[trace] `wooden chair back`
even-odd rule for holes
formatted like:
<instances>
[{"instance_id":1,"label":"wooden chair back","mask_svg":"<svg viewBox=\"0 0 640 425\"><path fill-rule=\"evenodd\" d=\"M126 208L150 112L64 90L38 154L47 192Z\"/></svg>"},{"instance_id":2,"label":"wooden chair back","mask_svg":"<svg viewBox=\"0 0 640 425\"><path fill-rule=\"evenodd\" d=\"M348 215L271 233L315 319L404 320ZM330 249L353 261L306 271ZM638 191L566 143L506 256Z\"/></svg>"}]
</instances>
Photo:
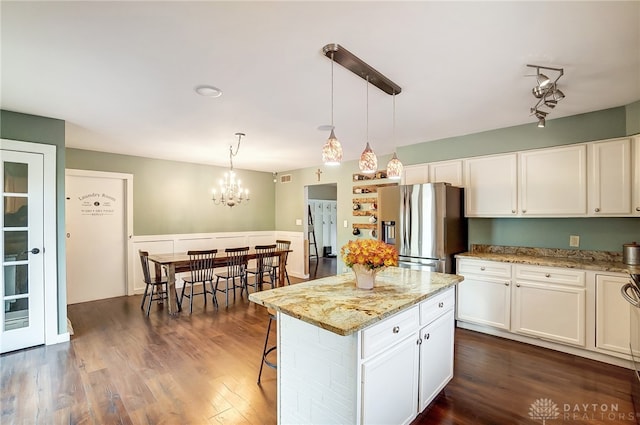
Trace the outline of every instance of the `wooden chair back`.
<instances>
[{"instance_id":1,"label":"wooden chair back","mask_svg":"<svg viewBox=\"0 0 640 425\"><path fill-rule=\"evenodd\" d=\"M285 240L276 240L276 248L278 251L282 250L286 250L288 251L290 249L291 241ZM286 267L289 252L287 252L284 257L284 264Z\"/></svg>"},{"instance_id":2,"label":"wooden chair back","mask_svg":"<svg viewBox=\"0 0 640 425\"><path fill-rule=\"evenodd\" d=\"M214 261L217 253L217 249L211 250L192 250L187 252L190 259L189 263L192 282L199 282L212 281L213 277L213 273Z\"/></svg>"},{"instance_id":3,"label":"wooden chair back","mask_svg":"<svg viewBox=\"0 0 640 425\"><path fill-rule=\"evenodd\" d=\"M146 251L139 250L139 255L140 257L143 274L143 278L145 283L148 284L152 284L150 274L148 257L149 253Z\"/></svg>"},{"instance_id":4,"label":"wooden chair back","mask_svg":"<svg viewBox=\"0 0 640 425\"><path fill-rule=\"evenodd\" d=\"M225 253L227 257L227 276L232 277L244 276L247 266L247 258L249 250L249 247L240 247L238 248L229 248L225 249Z\"/></svg>"},{"instance_id":5,"label":"wooden chair back","mask_svg":"<svg viewBox=\"0 0 640 425\"><path fill-rule=\"evenodd\" d=\"M274 253L276 249L277 245L275 243L270 245L259 245L255 246L256 258L256 267L261 268L261 273L267 273L271 274L275 265L275 258Z\"/></svg>"}]
</instances>

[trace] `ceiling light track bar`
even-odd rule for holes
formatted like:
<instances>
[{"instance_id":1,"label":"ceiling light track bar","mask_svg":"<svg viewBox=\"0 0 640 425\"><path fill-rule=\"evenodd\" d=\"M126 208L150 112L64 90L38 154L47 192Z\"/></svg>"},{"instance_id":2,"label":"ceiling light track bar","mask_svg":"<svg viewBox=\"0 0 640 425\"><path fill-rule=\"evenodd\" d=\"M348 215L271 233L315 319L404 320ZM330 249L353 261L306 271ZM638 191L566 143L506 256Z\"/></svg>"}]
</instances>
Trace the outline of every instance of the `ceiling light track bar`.
<instances>
[{"instance_id":1,"label":"ceiling light track bar","mask_svg":"<svg viewBox=\"0 0 640 425\"><path fill-rule=\"evenodd\" d=\"M401 94L402 88L349 51L337 43L332 43L324 46L323 51L324 55L331 59L333 53L333 60L360 77L364 79L389 95Z\"/></svg>"}]
</instances>

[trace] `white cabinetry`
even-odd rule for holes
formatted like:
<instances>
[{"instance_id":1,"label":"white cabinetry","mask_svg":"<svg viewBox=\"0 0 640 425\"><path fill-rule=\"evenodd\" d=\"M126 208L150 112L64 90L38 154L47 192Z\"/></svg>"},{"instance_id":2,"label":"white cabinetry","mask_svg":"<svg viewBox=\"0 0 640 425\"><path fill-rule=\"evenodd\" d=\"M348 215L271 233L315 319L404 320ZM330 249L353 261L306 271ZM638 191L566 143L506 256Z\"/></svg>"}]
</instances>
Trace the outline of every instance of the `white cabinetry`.
<instances>
[{"instance_id":1,"label":"white cabinetry","mask_svg":"<svg viewBox=\"0 0 640 425\"><path fill-rule=\"evenodd\" d=\"M465 213L466 217L490 217L513 216L517 215L517 154L506 154L467 159L463 160L464 167Z\"/></svg>"},{"instance_id":2,"label":"white cabinetry","mask_svg":"<svg viewBox=\"0 0 640 425\"><path fill-rule=\"evenodd\" d=\"M632 170L631 139L626 139L607 141L588 144L589 164L589 214L595 216L627 216L632 214Z\"/></svg>"},{"instance_id":3,"label":"white cabinetry","mask_svg":"<svg viewBox=\"0 0 640 425\"><path fill-rule=\"evenodd\" d=\"M536 266L514 265L515 283L512 312L512 331L519 333L549 340L581 346L585 346L585 298L586 294L585 285L585 272L571 269L552 268Z\"/></svg>"},{"instance_id":4,"label":"white cabinetry","mask_svg":"<svg viewBox=\"0 0 640 425\"><path fill-rule=\"evenodd\" d=\"M423 164L405 166L403 169L403 173L402 184L416 184L425 183L429 182L429 173L428 164Z\"/></svg>"},{"instance_id":5,"label":"white cabinetry","mask_svg":"<svg viewBox=\"0 0 640 425\"><path fill-rule=\"evenodd\" d=\"M420 362L419 399L419 411L424 410L453 377L454 341L454 311L451 307L445 314L421 329L420 336Z\"/></svg>"},{"instance_id":6,"label":"white cabinetry","mask_svg":"<svg viewBox=\"0 0 640 425\"><path fill-rule=\"evenodd\" d=\"M362 366L362 424L408 424L417 416L418 390L416 383L418 372L418 346L414 331L411 337L405 339L371 359L364 362Z\"/></svg>"},{"instance_id":7,"label":"white cabinetry","mask_svg":"<svg viewBox=\"0 0 640 425\"><path fill-rule=\"evenodd\" d=\"M629 354L631 305L622 298L620 291L622 286L629 282L629 278L623 275L604 275L598 274L596 277L596 347L602 349L624 354Z\"/></svg>"},{"instance_id":8,"label":"white cabinetry","mask_svg":"<svg viewBox=\"0 0 640 425\"><path fill-rule=\"evenodd\" d=\"M529 216L559 216L586 215L587 178L586 169L586 145L574 145L574 146L528 151L519 153L520 180L519 185L519 202L521 215Z\"/></svg>"},{"instance_id":9,"label":"white cabinetry","mask_svg":"<svg viewBox=\"0 0 640 425\"><path fill-rule=\"evenodd\" d=\"M632 153L633 157L632 164L633 184L632 207L632 214L636 216L640 216L640 134L632 139Z\"/></svg>"},{"instance_id":10,"label":"white cabinetry","mask_svg":"<svg viewBox=\"0 0 640 425\"><path fill-rule=\"evenodd\" d=\"M454 310L455 302L454 289L452 288L424 301L419 305L391 317L362 331L362 391L361 424L408 424L428 405L453 377L454 331Z\"/></svg>"},{"instance_id":11,"label":"white cabinetry","mask_svg":"<svg viewBox=\"0 0 640 425\"><path fill-rule=\"evenodd\" d=\"M457 286L457 319L507 330L510 330L511 292L511 265L507 263L461 259L458 262L458 274L464 276L464 281Z\"/></svg>"},{"instance_id":12,"label":"white cabinetry","mask_svg":"<svg viewBox=\"0 0 640 425\"><path fill-rule=\"evenodd\" d=\"M450 161L444 161L429 163L428 165L429 177L428 181L433 183L440 182L449 183L454 186L460 187L464 186L463 173L462 160L454 160Z\"/></svg>"}]
</instances>

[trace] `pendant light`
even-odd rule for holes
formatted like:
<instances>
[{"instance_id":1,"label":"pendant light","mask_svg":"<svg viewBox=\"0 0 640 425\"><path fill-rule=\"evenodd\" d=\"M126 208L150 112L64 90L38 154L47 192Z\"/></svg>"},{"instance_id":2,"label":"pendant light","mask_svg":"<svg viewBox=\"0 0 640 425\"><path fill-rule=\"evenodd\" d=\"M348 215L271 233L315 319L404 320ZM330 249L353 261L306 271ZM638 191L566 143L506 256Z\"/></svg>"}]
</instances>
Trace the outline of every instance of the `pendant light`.
<instances>
[{"instance_id":1,"label":"pendant light","mask_svg":"<svg viewBox=\"0 0 640 425\"><path fill-rule=\"evenodd\" d=\"M396 138L395 125L396 121L395 116L395 91L393 95L393 134L392 134L394 146L394 151L393 156L387 165L387 178L394 180L398 180L401 179L403 171L403 165L397 157L396 150Z\"/></svg>"},{"instance_id":2,"label":"pendant light","mask_svg":"<svg viewBox=\"0 0 640 425\"><path fill-rule=\"evenodd\" d=\"M330 135L322 149L322 159L324 164L331 166L339 165L342 160L343 154L342 148L340 143L336 137L334 131L334 77L333 73L334 59L334 55L332 51L331 56L331 131Z\"/></svg>"},{"instance_id":3,"label":"pendant light","mask_svg":"<svg viewBox=\"0 0 640 425\"><path fill-rule=\"evenodd\" d=\"M366 146L364 150L361 155L359 162L359 167L360 171L364 174L374 174L377 170L377 158L375 154L371 148L369 142L369 136L368 132L369 128L369 110L368 106L369 102L368 97L369 82L369 78L367 75L366 80Z\"/></svg>"}]
</instances>

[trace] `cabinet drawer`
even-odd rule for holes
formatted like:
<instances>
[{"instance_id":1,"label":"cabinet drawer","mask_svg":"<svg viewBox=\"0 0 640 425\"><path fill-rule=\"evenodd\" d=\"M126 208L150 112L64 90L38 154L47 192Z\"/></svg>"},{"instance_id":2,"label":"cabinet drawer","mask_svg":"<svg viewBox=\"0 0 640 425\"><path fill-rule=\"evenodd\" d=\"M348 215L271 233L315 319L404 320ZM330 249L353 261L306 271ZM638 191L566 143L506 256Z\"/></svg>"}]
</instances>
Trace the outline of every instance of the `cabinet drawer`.
<instances>
[{"instance_id":1,"label":"cabinet drawer","mask_svg":"<svg viewBox=\"0 0 640 425\"><path fill-rule=\"evenodd\" d=\"M529 280L544 283L548 283L568 285L580 287L584 287L586 278L584 271L572 269L556 268L537 266L529 266L517 265L515 268L515 276L516 280Z\"/></svg>"},{"instance_id":2,"label":"cabinet drawer","mask_svg":"<svg viewBox=\"0 0 640 425\"><path fill-rule=\"evenodd\" d=\"M424 301L420 305L420 322L421 326L428 324L446 312L454 308L455 302L455 295L454 288L452 287L443 292L436 295Z\"/></svg>"},{"instance_id":3,"label":"cabinet drawer","mask_svg":"<svg viewBox=\"0 0 640 425\"><path fill-rule=\"evenodd\" d=\"M458 274L473 274L482 276L501 277L510 279L511 275L511 265L512 264L492 261L484 261L461 259L458 264Z\"/></svg>"},{"instance_id":4,"label":"cabinet drawer","mask_svg":"<svg viewBox=\"0 0 640 425\"><path fill-rule=\"evenodd\" d=\"M362 358L367 358L381 350L390 348L393 345L418 330L419 326L419 307L416 305L407 310L392 316L362 331Z\"/></svg>"}]
</instances>

